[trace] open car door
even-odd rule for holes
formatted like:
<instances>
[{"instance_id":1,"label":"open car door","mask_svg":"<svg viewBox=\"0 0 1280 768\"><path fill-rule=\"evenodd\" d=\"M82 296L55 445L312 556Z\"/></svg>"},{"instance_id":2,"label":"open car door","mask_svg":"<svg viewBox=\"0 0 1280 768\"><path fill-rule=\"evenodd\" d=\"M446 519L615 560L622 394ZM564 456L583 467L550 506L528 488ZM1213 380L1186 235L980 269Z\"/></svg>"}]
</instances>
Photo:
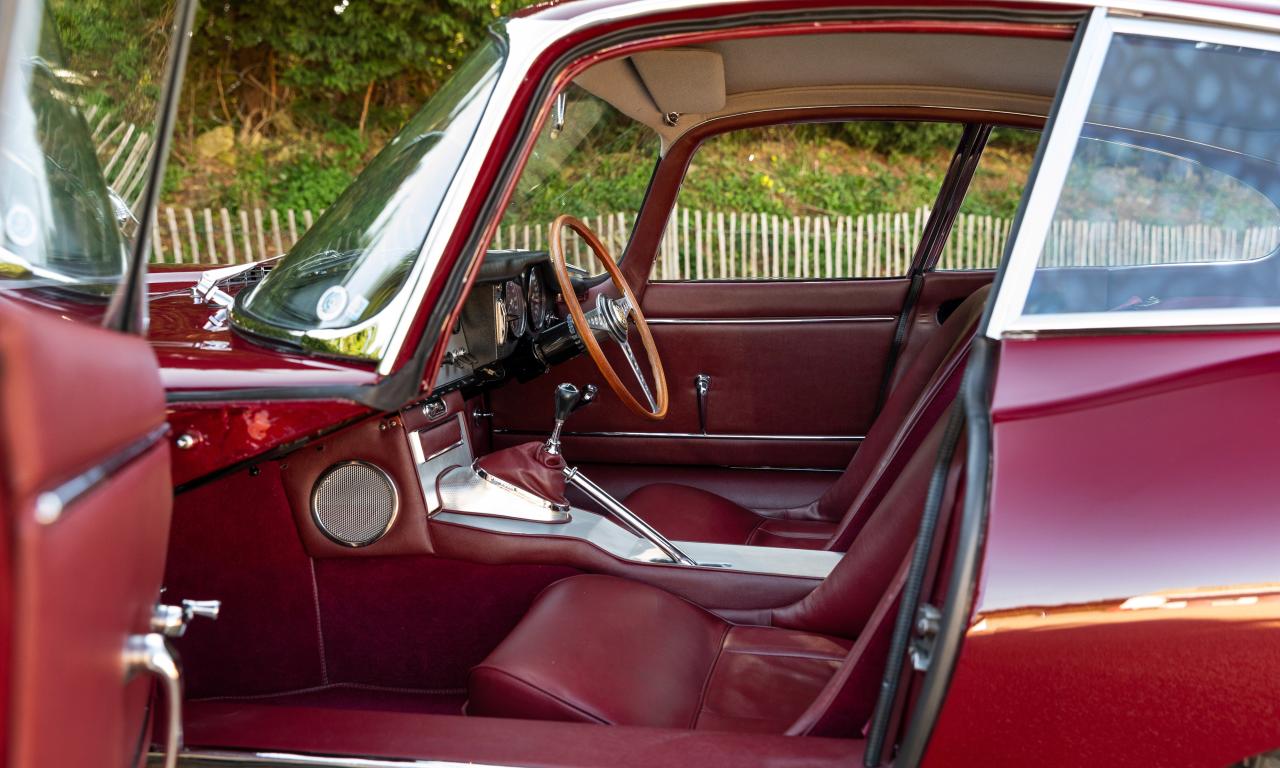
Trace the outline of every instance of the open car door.
<instances>
[{"instance_id":1,"label":"open car door","mask_svg":"<svg viewBox=\"0 0 1280 768\"><path fill-rule=\"evenodd\" d=\"M163 83L149 171L132 205L140 233L134 240L121 228L123 199L107 185L80 98L82 82L62 48L53 11L39 2L0 5L0 275L0 511L0 686L0 740L8 766L137 766L146 758L153 724L164 727L170 760L176 759L181 729L179 671L164 635L180 633L191 611L159 605L172 502L164 392L154 354L140 334L146 325L144 280L150 216L162 171L166 142L193 5L176 5L168 51L157 58L157 80ZM170 717L156 720L149 704L156 679ZM109 2L98 9L127 19L136 19L136 8Z\"/></svg>"}]
</instances>

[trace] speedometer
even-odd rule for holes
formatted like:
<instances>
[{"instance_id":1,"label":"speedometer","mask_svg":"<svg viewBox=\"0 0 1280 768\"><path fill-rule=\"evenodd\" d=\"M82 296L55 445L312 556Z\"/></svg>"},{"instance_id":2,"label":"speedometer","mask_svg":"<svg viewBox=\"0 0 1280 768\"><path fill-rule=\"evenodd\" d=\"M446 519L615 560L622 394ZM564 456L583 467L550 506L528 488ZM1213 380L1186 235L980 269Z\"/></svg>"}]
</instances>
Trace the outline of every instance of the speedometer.
<instances>
[{"instance_id":1,"label":"speedometer","mask_svg":"<svg viewBox=\"0 0 1280 768\"><path fill-rule=\"evenodd\" d=\"M530 324L535 332L539 332L544 328L548 315L546 294L541 284L537 269L531 269L528 275L526 292Z\"/></svg>"},{"instance_id":2,"label":"speedometer","mask_svg":"<svg viewBox=\"0 0 1280 768\"><path fill-rule=\"evenodd\" d=\"M502 298L504 313L508 326L509 332L513 340L524 334L527 327L526 305L521 286L517 281L512 280L505 283L502 290Z\"/></svg>"}]
</instances>

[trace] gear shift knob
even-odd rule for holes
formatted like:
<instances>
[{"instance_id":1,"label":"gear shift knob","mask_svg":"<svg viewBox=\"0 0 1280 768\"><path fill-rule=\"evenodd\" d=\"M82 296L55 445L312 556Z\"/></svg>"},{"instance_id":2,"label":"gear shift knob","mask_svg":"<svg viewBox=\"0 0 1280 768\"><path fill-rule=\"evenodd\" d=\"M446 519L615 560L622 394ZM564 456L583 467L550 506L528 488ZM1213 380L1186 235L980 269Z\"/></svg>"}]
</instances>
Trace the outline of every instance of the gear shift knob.
<instances>
[{"instance_id":1,"label":"gear shift knob","mask_svg":"<svg viewBox=\"0 0 1280 768\"><path fill-rule=\"evenodd\" d=\"M555 419L557 426L565 421L578 403L580 396L580 390L571 383L560 383L555 390Z\"/></svg>"},{"instance_id":2,"label":"gear shift knob","mask_svg":"<svg viewBox=\"0 0 1280 768\"><path fill-rule=\"evenodd\" d=\"M560 454L560 435L565 421L578 403L581 395L579 389L571 383L562 383L557 386L555 393L555 421L553 431L545 446L546 453L556 455Z\"/></svg>"}]
</instances>

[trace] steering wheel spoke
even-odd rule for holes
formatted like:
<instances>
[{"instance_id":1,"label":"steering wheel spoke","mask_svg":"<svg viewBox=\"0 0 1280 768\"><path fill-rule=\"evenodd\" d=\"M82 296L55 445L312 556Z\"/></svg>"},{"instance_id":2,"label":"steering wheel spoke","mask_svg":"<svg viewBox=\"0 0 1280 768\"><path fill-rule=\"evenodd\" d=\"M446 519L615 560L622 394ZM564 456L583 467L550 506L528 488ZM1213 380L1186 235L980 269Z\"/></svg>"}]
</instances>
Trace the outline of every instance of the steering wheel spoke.
<instances>
[{"instance_id":1,"label":"steering wheel spoke","mask_svg":"<svg viewBox=\"0 0 1280 768\"><path fill-rule=\"evenodd\" d=\"M551 261L564 302L575 327L582 330L577 335L608 385L630 410L648 419L657 420L665 418L668 401L666 380L654 340L637 301L621 271L602 242L583 221L563 214L553 222L549 240ZM603 292L596 294L596 306L586 314L578 298L565 261L563 229L567 227L581 236L606 270L619 298L613 299ZM635 397L614 368L601 347L601 339L612 338L621 348L644 396L645 403ZM629 339L632 323L638 334L654 384L652 389Z\"/></svg>"},{"instance_id":2,"label":"steering wheel spoke","mask_svg":"<svg viewBox=\"0 0 1280 768\"><path fill-rule=\"evenodd\" d=\"M657 411L657 405L655 401L639 362L634 353L629 342L624 340L618 344L623 351L647 400L652 411Z\"/></svg>"}]
</instances>

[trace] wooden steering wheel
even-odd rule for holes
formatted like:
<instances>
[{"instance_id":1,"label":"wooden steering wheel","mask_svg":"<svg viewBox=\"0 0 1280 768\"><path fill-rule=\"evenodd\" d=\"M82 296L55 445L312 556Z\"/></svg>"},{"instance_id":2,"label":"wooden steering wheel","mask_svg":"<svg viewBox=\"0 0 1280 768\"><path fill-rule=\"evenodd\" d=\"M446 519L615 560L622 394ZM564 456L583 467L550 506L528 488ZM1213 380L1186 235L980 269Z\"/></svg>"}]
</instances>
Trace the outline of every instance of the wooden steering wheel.
<instances>
[{"instance_id":1,"label":"wooden steering wheel","mask_svg":"<svg viewBox=\"0 0 1280 768\"><path fill-rule=\"evenodd\" d=\"M632 412L651 420L665 419L668 405L668 392L662 365L653 338L637 301L620 270L597 235L583 221L568 215L561 215L551 224L549 250L551 262L575 332L609 386ZM620 299L612 299L601 293L595 307L585 312L575 293L565 259L562 231L566 227L582 237L605 268L613 284L621 295ZM620 347L628 362L647 402L648 408L630 392L606 356L599 341L610 338ZM628 340L628 331L633 321L655 380L652 391Z\"/></svg>"}]
</instances>

